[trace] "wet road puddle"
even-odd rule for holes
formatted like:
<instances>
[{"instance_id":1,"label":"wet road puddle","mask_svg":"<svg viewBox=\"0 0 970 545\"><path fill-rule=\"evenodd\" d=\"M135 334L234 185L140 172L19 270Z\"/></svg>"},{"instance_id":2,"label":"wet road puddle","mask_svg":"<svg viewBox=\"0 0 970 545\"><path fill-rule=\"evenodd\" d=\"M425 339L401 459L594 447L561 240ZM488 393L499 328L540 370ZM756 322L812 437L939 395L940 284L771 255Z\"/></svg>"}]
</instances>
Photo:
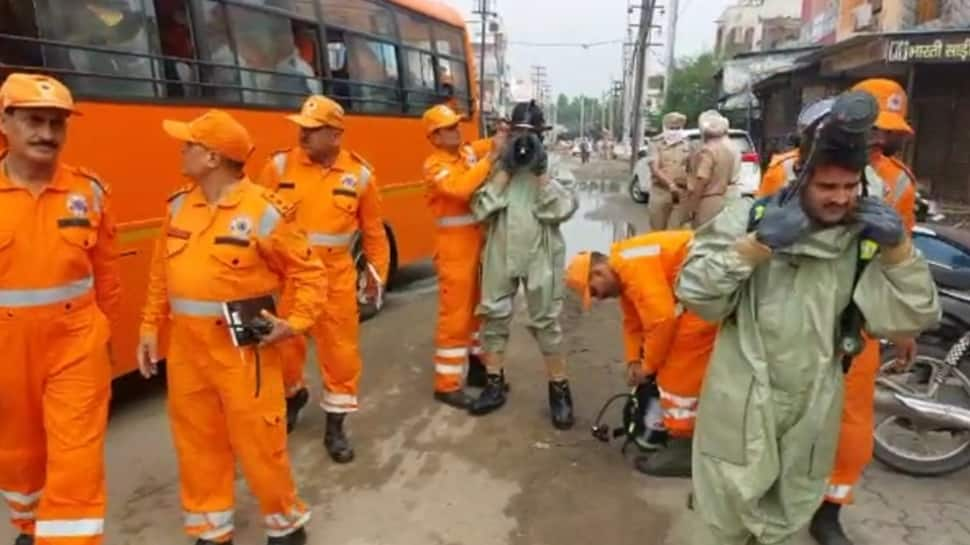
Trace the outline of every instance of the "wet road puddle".
<instances>
[{"instance_id":1,"label":"wet road puddle","mask_svg":"<svg viewBox=\"0 0 970 545\"><path fill-rule=\"evenodd\" d=\"M629 238L645 231L647 227L646 207L635 203L626 195L624 183L614 180L586 180L576 182L573 186L579 199L579 208L574 216L561 227L565 239L567 260L581 251L596 251L608 254L612 243Z\"/></svg>"}]
</instances>

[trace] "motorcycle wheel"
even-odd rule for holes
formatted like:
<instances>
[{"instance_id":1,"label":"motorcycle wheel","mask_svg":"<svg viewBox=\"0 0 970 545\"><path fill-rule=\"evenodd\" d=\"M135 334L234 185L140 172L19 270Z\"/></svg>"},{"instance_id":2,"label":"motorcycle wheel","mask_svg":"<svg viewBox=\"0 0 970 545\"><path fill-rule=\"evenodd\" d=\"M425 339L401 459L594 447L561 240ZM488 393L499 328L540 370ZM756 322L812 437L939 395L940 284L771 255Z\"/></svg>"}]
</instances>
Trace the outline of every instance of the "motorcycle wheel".
<instances>
[{"instance_id":1,"label":"motorcycle wheel","mask_svg":"<svg viewBox=\"0 0 970 545\"><path fill-rule=\"evenodd\" d=\"M938 455L931 455L926 453L929 431L916 429L903 417L887 415L876 415L873 433L874 437L873 457L894 470L907 475L918 477L940 476L956 472L970 465L970 432L932 432L935 433L949 433L952 437L961 439L958 446ZM920 343L918 349L918 355L911 370L901 375L889 375L894 378L905 377L907 386L911 387L916 393L921 393L929 383L932 370L946 365L944 361L947 351L937 346ZM892 425L918 436L923 453L918 453L902 448L879 431ZM895 358L893 350L884 350L882 356L883 368Z\"/></svg>"},{"instance_id":2,"label":"motorcycle wheel","mask_svg":"<svg viewBox=\"0 0 970 545\"><path fill-rule=\"evenodd\" d=\"M630 183L629 190L630 195L632 200L637 203L642 204L647 203L650 195L642 191L639 186L639 181L637 176L634 176Z\"/></svg>"}]
</instances>

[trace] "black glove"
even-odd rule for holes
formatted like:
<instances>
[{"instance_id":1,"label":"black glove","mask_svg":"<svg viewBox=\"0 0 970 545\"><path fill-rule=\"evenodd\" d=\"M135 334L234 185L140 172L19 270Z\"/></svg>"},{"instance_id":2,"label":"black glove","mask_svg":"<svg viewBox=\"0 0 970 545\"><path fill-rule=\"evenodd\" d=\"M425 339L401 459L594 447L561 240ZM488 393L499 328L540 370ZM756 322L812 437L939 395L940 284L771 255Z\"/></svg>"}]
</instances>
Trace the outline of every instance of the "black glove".
<instances>
[{"instance_id":1,"label":"black glove","mask_svg":"<svg viewBox=\"0 0 970 545\"><path fill-rule=\"evenodd\" d=\"M805 213L802 207L800 195L792 195L784 204L780 204L780 198L777 196L769 201L766 207L763 218L756 229L756 237L758 241L774 250L792 245L812 229L812 222Z\"/></svg>"},{"instance_id":2,"label":"black glove","mask_svg":"<svg viewBox=\"0 0 970 545\"><path fill-rule=\"evenodd\" d=\"M859 202L855 212L856 219L863 227L862 236L876 242L881 246L890 247L897 246L903 239L905 232L902 221L898 213L881 199L873 197L863 197Z\"/></svg>"}]
</instances>

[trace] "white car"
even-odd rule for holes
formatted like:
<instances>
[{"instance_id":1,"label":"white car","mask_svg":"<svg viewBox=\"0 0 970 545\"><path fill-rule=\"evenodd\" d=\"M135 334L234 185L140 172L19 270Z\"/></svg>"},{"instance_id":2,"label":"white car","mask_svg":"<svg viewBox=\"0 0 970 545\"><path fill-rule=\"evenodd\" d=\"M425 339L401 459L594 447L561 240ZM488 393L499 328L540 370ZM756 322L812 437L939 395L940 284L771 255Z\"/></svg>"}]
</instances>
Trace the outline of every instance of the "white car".
<instances>
[{"instance_id":1,"label":"white car","mask_svg":"<svg viewBox=\"0 0 970 545\"><path fill-rule=\"evenodd\" d=\"M742 195L755 195L760 185L762 175L760 158L749 135L746 131L732 128L729 132L729 139L738 149L740 156L740 171L738 175L738 183ZM693 148L701 146L699 129L689 129L684 132Z\"/></svg>"}]
</instances>

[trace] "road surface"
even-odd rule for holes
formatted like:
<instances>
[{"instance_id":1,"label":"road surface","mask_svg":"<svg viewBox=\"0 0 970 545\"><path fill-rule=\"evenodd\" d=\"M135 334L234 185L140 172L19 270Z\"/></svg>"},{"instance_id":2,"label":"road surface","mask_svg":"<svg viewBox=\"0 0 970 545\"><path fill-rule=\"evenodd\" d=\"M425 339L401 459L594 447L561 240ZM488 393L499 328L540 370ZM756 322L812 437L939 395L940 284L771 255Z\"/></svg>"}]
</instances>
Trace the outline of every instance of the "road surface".
<instances>
[{"instance_id":1,"label":"road surface","mask_svg":"<svg viewBox=\"0 0 970 545\"><path fill-rule=\"evenodd\" d=\"M432 401L432 341L436 307L435 287L429 264L408 268L403 283L390 297L384 313L362 326L363 357L362 410L348 419L349 431L358 456L355 462L345 467L332 463L323 448L324 414L312 404L288 442L300 493L314 510L309 530L312 545L654 545L690 545L689 528L698 522L686 508L687 480L650 479L635 472L616 444L600 444L588 432L605 398L625 390L619 310L614 302L599 304L585 317L571 299L563 316L578 423L572 431L556 432L549 423L542 358L521 324L515 328L507 362L511 393L506 409L478 420ZM108 545L156 545L192 542L182 534L176 463L165 410L163 387L120 384L114 405L107 446L109 489ZM875 464L868 471L856 504L845 511L845 526L858 545L970 545L970 473L920 480L894 474ZM583 207L565 228L569 255L584 249L608 250L609 242L646 230L646 210L628 199L621 163L593 163L582 167L572 162ZM241 479L237 481L236 544L265 543L258 510ZM0 543L11 543L15 535L9 526L0 531ZM318 380L314 379L314 402L319 398ZM806 534L795 545L812 544ZM619 423L614 410L609 424Z\"/></svg>"}]
</instances>

